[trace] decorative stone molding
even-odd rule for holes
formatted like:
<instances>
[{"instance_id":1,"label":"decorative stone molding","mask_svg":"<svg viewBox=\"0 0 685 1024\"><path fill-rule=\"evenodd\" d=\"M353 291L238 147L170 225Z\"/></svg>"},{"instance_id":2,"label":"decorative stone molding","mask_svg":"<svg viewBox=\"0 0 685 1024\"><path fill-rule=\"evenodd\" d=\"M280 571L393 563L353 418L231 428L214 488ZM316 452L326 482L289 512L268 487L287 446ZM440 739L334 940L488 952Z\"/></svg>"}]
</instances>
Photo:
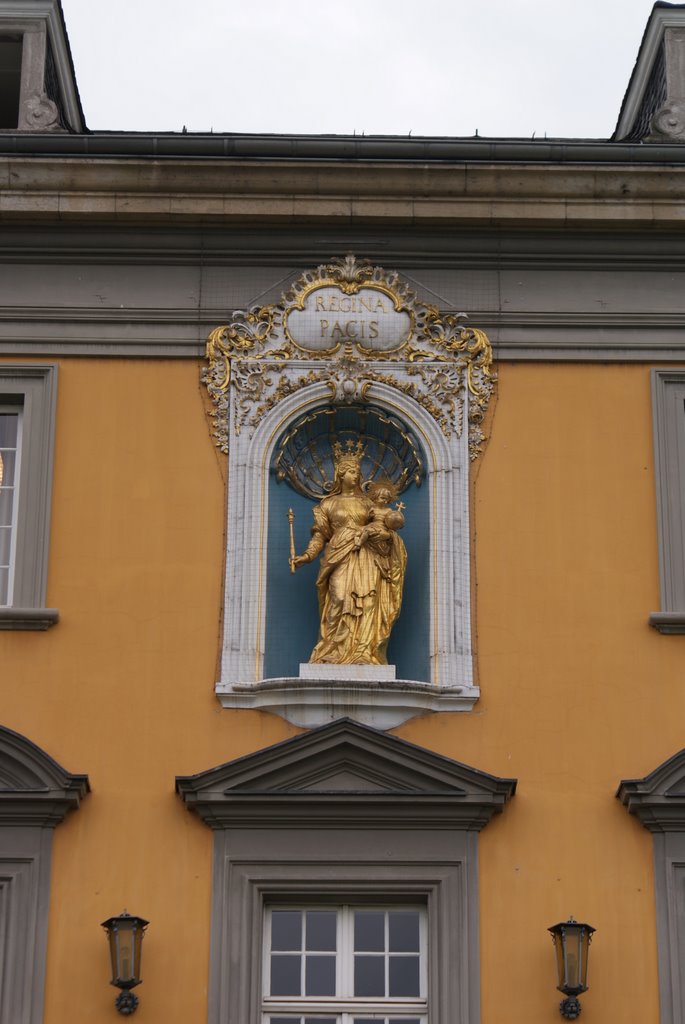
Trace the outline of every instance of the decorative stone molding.
<instances>
[{"instance_id":1,"label":"decorative stone molding","mask_svg":"<svg viewBox=\"0 0 685 1024\"><path fill-rule=\"evenodd\" d=\"M629 812L636 815L645 828L652 832L685 832L685 748L661 764L648 775L641 779L621 780L617 795Z\"/></svg>"},{"instance_id":2,"label":"decorative stone molding","mask_svg":"<svg viewBox=\"0 0 685 1024\"><path fill-rule=\"evenodd\" d=\"M401 739L343 717L331 723L198 774L176 777L176 789L186 804L211 828L247 827L300 828L438 828L481 830L515 793L516 780L496 777Z\"/></svg>"},{"instance_id":3,"label":"decorative stone molding","mask_svg":"<svg viewBox=\"0 0 685 1024\"><path fill-rule=\"evenodd\" d=\"M498 778L346 719L338 721L196 775L176 778L176 789L184 801L214 832L213 897L208 1020L212 1024L238 1020L243 1024L260 1024L260 969L265 909L274 899L306 904L323 899L335 902L406 901L425 906L429 938L428 981L430 1019L453 1024L475 1024L480 1018L478 852L478 833L515 792L516 780Z\"/></svg>"},{"instance_id":4,"label":"decorative stone molding","mask_svg":"<svg viewBox=\"0 0 685 1024\"><path fill-rule=\"evenodd\" d=\"M658 542L659 546L660 610L649 615L649 624L663 635L685 634L685 503L683 499L685 484L685 473L682 463L682 436L685 425L685 371L679 367L651 370Z\"/></svg>"},{"instance_id":5,"label":"decorative stone molding","mask_svg":"<svg viewBox=\"0 0 685 1024\"><path fill-rule=\"evenodd\" d=\"M469 464L484 450L483 421L495 383L491 347L483 331L462 326L464 314L441 315L436 308L422 302L398 275L347 255L301 275L276 304L235 313L229 324L212 330L207 345L208 364L202 375L212 401L211 428L215 444L229 456L226 571L222 665L216 692L223 706L269 710L300 726L313 727L347 714L375 727L392 728L414 715L439 710L469 710L479 695L473 672L470 608ZM284 676L264 678L266 616L269 486L280 439L296 423L329 406L365 405L395 419L421 446L430 506L429 562L430 598L429 679L364 682L345 679L343 668L335 684Z\"/></svg>"},{"instance_id":6,"label":"decorative stone molding","mask_svg":"<svg viewBox=\"0 0 685 1024\"><path fill-rule=\"evenodd\" d=\"M464 389L469 393L470 456L479 456L484 439L481 426L494 385L491 345L483 331L461 325L467 314L440 315L436 307L422 302L398 274L348 256L304 273L283 295L280 303L236 312L232 322L210 332L206 353L209 365L202 377L214 404L213 423L217 446L227 454L229 444L228 391L232 382L237 391L240 410L234 427L238 434L246 424L254 430L266 412L286 396L319 380L328 382L331 400L345 401L364 396L373 382L385 383L411 396L431 414L447 437L463 429ZM389 307L383 306L384 317L400 321L387 329L385 337L374 303L383 304L379 296L388 297ZM293 377L285 372L291 364L301 364L313 359L325 362Z\"/></svg>"},{"instance_id":7,"label":"decorative stone molding","mask_svg":"<svg viewBox=\"0 0 685 1024\"><path fill-rule=\"evenodd\" d=\"M53 827L63 820L69 810L78 808L89 787L87 775L71 775L40 748L21 734L0 726L0 828L11 825Z\"/></svg>"},{"instance_id":8,"label":"decorative stone molding","mask_svg":"<svg viewBox=\"0 0 685 1024\"><path fill-rule=\"evenodd\" d=\"M27 98L23 114L24 122L22 126L25 130L52 130L60 128L59 119L59 112L55 103L44 94L35 94Z\"/></svg>"},{"instance_id":9,"label":"decorative stone molding","mask_svg":"<svg viewBox=\"0 0 685 1024\"><path fill-rule=\"evenodd\" d=\"M57 366L53 365L2 363L0 367L0 401L7 400L22 410L22 449L19 470L19 492L14 567L13 605L0 607L0 630L46 630L60 620L58 609L45 607L50 526L52 468L56 403Z\"/></svg>"}]
</instances>

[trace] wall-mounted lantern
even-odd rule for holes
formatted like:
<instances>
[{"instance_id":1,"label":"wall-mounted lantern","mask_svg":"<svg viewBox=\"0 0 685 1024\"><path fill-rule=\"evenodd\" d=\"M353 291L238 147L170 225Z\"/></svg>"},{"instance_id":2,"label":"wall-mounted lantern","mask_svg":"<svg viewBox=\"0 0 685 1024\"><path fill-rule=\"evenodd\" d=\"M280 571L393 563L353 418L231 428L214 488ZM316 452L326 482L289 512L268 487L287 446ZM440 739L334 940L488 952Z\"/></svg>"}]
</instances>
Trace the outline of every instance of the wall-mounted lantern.
<instances>
[{"instance_id":1,"label":"wall-mounted lantern","mask_svg":"<svg viewBox=\"0 0 685 1024\"><path fill-rule=\"evenodd\" d=\"M101 924L106 931L109 943L111 966L111 984L121 989L115 1001L116 1009L124 1015L129 1015L136 1011L139 1000L131 990L141 982L140 972L142 941L144 933L149 922L124 910L122 914L108 919Z\"/></svg>"},{"instance_id":2,"label":"wall-mounted lantern","mask_svg":"<svg viewBox=\"0 0 685 1024\"><path fill-rule=\"evenodd\" d=\"M575 1020L580 1016L581 1008L578 996L587 990L587 975L589 946L595 928L585 923L577 922L571 917L568 921L559 923L547 929L552 933L556 956L558 979L557 988L567 996L560 1004L560 1012L565 1019Z\"/></svg>"}]
</instances>

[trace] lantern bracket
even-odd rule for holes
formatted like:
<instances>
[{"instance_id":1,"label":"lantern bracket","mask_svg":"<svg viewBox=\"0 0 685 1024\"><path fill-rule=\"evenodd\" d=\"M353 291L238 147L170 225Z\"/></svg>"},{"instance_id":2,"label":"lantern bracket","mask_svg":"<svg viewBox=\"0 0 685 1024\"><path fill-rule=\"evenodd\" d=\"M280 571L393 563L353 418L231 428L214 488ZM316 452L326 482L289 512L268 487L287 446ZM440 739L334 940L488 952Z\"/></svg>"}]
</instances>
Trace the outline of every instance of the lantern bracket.
<instances>
[{"instance_id":1,"label":"lantern bracket","mask_svg":"<svg viewBox=\"0 0 685 1024\"><path fill-rule=\"evenodd\" d=\"M138 997L131 990L122 990L117 997L115 1001L116 1010L123 1015L129 1015L135 1012L139 1003Z\"/></svg>"},{"instance_id":2,"label":"lantern bracket","mask_svg":"<svg viewBox=\"0 0 685 1024\"><path fill-rule=\"evenodd\" d=\"M559 1007L562 1017L568 1020L577 1020L581 1013L581 1005L579 1000L575 997L568 997L560 1002Z\"/></svg>"}]
</instances>

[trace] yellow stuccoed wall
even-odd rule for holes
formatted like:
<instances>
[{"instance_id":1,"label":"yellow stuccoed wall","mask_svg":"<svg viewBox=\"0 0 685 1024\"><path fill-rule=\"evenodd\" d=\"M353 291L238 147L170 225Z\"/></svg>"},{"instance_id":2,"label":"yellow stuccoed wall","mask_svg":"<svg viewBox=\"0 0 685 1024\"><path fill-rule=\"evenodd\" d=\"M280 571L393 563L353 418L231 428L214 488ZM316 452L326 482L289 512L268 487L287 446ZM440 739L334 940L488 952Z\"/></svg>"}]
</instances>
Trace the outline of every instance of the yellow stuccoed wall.
<instances>
[{"instance_id":1,"label":"yellow stuccoed wall","mask_svg":"<svg viewBox=\"0 0 685 1024\"><path fill-rule=\"evenodd\" d=\"M596 926L583 1020L658 1024L658 996L651 838L613 796L620 778L642 776L685 745L684 638L661 636L647 626L647 615L659 606L649 369L643 365L501 364L489 444L476 473L473 495L475 546L475 627L482 698L472 713L415 718L396 732L404 738L497 775L518 777L518 794L480 836L482 1024L542 1024L559 1019L549 925L572 914ZM268 713L221 711L213 693L220 639L224 526L224 466L210 440L197 364L183 361L64 359L59 374L48 602L61 610L61 622L45 634L1 632L2 724L21 732L73 772L88 772L93 792L54 834L45 1024L116 1021L101 920L125 908L152 920L144 945L140 1024L202 1024L206 1017L212 834L174 795L174 776L196 772L294 735L298 730Z\"/></svg>"}]
</instances>

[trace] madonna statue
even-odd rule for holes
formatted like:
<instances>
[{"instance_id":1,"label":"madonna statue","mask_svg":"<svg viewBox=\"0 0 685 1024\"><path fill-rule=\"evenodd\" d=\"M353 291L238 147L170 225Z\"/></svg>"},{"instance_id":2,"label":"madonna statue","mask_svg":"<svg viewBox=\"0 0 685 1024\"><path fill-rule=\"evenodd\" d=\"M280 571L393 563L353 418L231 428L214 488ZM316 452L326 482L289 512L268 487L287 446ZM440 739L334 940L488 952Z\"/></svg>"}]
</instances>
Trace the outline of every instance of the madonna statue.
<instances>
[{"instance_id":1,"label":"madonna statue","mask_svg":"<svg viewBox=\"0 0 685 1024\"><path fill-rule=\"evenodd\" d=\"M388 505L398 497L395 485L389 480L368 481L362 490L360 466L364 451L362 443L349 441L344 449L338 441L333 446L335 473L332 490L313 510L312 536L305 553L290 558L291 570L314 560L323 550L317 582L320 623L319 639L310 658L310 663L387 665L387 642L400 611L407 556L404 543L397 532L404 524L401 501L395 510Z\"/></svg>"}]
</instances>

